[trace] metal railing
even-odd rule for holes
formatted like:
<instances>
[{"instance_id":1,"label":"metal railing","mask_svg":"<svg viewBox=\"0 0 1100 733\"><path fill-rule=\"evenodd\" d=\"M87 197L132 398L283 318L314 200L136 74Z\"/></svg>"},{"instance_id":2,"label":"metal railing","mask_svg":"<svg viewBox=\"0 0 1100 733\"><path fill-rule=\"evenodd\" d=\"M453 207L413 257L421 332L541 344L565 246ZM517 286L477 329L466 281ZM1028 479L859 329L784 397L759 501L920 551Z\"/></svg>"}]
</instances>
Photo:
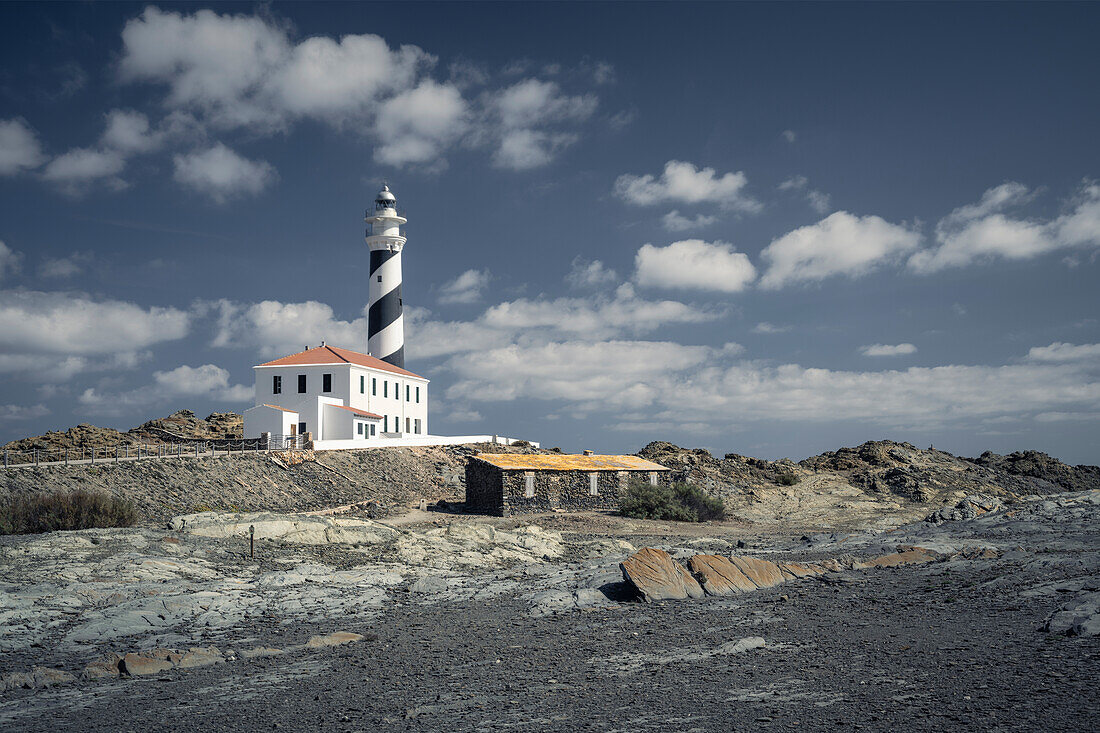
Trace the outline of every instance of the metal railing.
<instances>
[{"instance_id":1,"label":"metal railing","mask_svg":"<svg viewBox=\"0 0 1100 733\"><path fill-rule=\"evenodd\" d=\"M268 451L301 450L307 446L303 435L270 435L263 438L238 439L190 440L185 442L143 443L122 444L113 446L101 446L3 451L3 468L49 465L94 465L148 459L227 456L235 454Z\"/></svg>"}]
</instances>

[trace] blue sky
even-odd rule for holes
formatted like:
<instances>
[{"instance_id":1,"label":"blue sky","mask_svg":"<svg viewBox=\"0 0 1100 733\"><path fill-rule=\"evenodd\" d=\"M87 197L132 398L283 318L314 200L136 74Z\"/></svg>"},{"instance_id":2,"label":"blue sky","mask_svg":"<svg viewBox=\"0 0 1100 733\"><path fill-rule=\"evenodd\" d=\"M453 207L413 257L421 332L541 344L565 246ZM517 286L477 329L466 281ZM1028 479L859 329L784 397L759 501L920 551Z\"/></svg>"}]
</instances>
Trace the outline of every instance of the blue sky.
<instances>
[{"instance_id":1,"label":"blue sky","mask_svg":"<svg viewBox=\"0 0 1100 733\"><path fill-rule=\"evenodd\" d=\"M0 441L86 421L125 428L176 409L240 410L251 404L251 365L322 341L365 351L368 256L361 218L383 179L389 182L409 223L404 262L407 367L432 379L431 432L516 434L569 450L634 451L654 439L772 458L804 456L870 439L893 438L967 454L1037 448L1072 462L1100 463L1100 145L1100 97L1095 93L1100 7L1093 4L279 4L35 4L0 4L0 375Z\"/></svg>"}]
</instances>

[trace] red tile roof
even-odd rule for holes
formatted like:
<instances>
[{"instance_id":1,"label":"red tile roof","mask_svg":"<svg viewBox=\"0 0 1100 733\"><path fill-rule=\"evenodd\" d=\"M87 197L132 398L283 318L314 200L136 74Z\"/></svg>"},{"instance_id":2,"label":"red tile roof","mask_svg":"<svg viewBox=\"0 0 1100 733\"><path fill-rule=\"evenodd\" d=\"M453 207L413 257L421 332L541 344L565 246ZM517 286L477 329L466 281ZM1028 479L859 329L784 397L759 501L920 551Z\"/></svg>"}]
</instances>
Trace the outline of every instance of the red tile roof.
<instances>
[{"instance_id":1,"label":"red tile roof","mask_svg":"<svg viewBox=\"0 0 1100 733\"><path fill-rule=\"evenodd\" d=\"M374 419L381 420L383 416L349 406L335 405L328 405L340 409L348 411L360 416Z\"/></svg>"},{"instance_id":2,"label":"red tile roof","mask_svg":"<svg viewBox=\"0 0 1100 733\"><path fill-rule=\"evenodd\" d=\"M422 379L426 378L388 363L369 355L328 345L309 349L259 365L263 367L278 366L344 364L348 363L381 370Z\"/></svg>"}]
</instances>

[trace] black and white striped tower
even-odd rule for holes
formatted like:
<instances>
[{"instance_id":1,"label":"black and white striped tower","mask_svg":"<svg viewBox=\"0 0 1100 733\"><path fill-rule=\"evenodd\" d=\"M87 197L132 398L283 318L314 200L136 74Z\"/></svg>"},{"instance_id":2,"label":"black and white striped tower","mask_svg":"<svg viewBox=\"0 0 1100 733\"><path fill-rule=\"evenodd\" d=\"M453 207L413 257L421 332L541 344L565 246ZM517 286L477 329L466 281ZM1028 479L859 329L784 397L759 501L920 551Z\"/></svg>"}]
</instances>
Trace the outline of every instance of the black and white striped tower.
<instances>
[{"instance_id":1,"label":"black and white striped tower","mask_svg":"<svg viewBox=\"0 0 1100 733\"><path fill-rule=\"evenodd\" d=\"M399 228L408 221L397 214L396 199L385 184L376 198L373 216L369 210L365 220L369 225L366 241L370 249L370 272L368 318L368 353L399 368L404 368L401 253L407 240Z\"/></svg>"}]
</instances>

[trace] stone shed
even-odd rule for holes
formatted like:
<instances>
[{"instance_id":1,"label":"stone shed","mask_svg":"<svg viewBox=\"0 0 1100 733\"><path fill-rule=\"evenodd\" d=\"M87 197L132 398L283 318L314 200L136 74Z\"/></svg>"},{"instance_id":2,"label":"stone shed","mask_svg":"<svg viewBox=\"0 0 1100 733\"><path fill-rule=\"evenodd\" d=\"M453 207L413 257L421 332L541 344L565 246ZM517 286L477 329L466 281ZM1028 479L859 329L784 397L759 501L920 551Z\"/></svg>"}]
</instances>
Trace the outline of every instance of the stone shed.
<instances>
[{"instance_id":1,"label":"stone shed","mask_svg":"<svg viewBox=\"0 0 1100 733\"><path fill-rule=\"evenodd\" d=\"M519 513L543 512L557 509L570 510L613 510L618 508L619 500L633 476L657 484L670 483L669 468L635 456L623 455L503 454L482 454L469 457L466 467L466 498L468 507L481 512L504 516Z\"/></svg>"}]
</instances>

